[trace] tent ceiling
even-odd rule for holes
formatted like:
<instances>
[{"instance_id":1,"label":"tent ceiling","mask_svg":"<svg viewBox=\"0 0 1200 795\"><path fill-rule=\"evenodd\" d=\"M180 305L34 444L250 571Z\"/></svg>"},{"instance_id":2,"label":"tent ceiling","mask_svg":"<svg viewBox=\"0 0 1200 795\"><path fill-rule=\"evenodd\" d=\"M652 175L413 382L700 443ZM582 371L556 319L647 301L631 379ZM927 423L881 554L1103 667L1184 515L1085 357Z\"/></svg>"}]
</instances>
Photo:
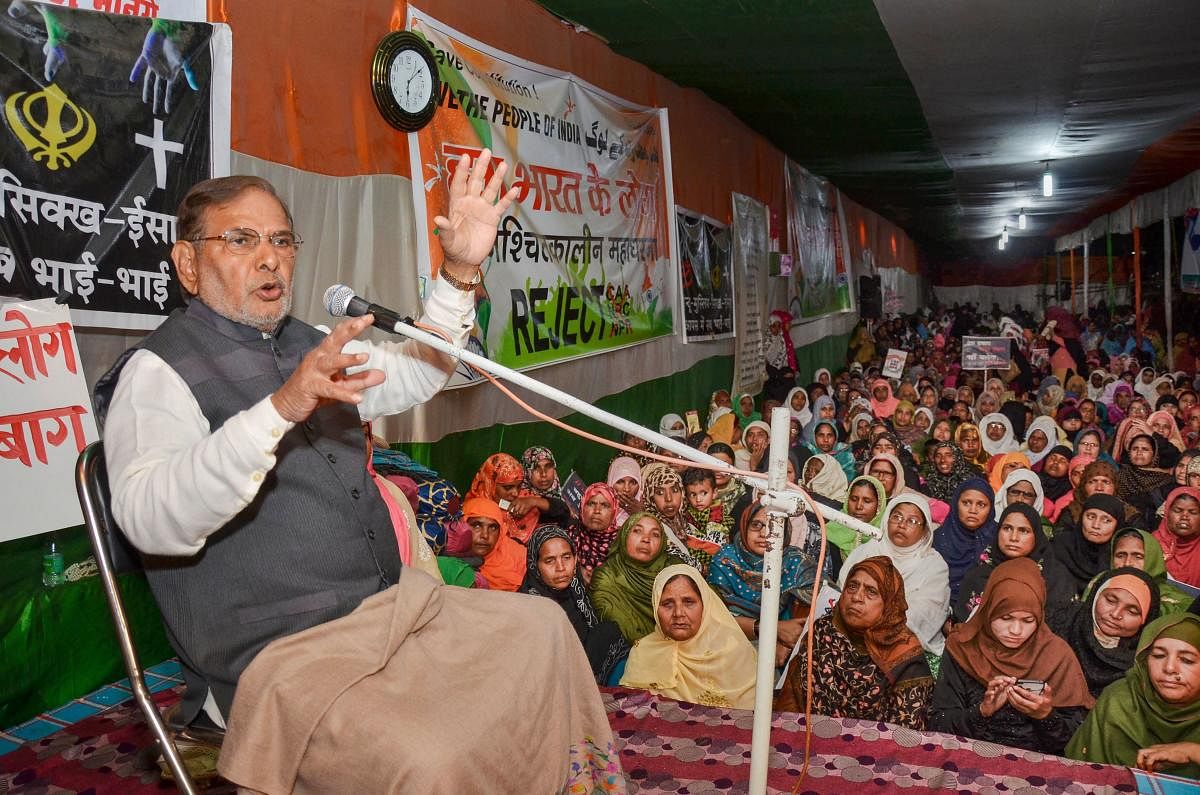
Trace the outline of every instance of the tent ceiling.
<instances>
[{"instance_id":1,"label":"tent ceiling","mask_svg":"<svg viewBox=\"0 0 1200 795\"><path fill-rule=\"evenodd\" d=\"M830 178L856 200L899 223L924 245L947 253L995 250L995 238L1007 222L1018 251L1048 251L1050 230L1126 186L1138 169L1138 158L1148 145L1195 123L1200 106L1200 49L1185 31L1195 0L1152 0L1143 4L1116 0L874 0L738 0L698 3L693 0L539 0L547 9L602 36L618 52L679 83L702 90L807 168ZM1200 167L1200 147L1186 153L1162 179ZM1042 161L1050 160L1055 179L1054 197L1040 196ZM1015 226L1020 208L1029 212L1029 228L1021 233ZM703 134L673 129L673 135Z\"/></svg>"}]
</instances>

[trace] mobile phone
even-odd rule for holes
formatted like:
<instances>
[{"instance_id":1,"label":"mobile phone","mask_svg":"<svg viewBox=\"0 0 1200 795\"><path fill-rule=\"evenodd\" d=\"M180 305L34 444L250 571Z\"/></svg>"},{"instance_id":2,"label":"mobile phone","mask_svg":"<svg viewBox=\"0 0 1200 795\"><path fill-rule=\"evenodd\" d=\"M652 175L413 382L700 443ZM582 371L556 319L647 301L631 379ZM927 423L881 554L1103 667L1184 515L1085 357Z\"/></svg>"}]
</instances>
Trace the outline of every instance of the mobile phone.
<instances>
[{"instance_id":1,"label":"mobile phone","mask_svg":"<svg viewBox=\"0 0 1200 795\"><path fill-rule=\"evenodd\" d=\"M500 499L498 502L499 507L503 510L507 511L511 508L512 504L509 500L505 499Z\"/></svg>"},{"instance_id":2,"label":"mobile phone","mask_svg":"<svg viewBox=\"0 0 1200 795\"><path fill-rule=\"evenodd\" d=\"M1040 694L1044 689L1046 683L1042 680L1026 679L1018 679L1016 685L1021 688L1035 694Z\"/></svg>"},{"instance_id":3,"label":"mobile phone","mask_svg":"<svg viewBox=\"0 0 1200 795\"><path fill-rule=\"evenodd\" d=\"M689 435L696 433L702 430L699 419L697 410L692 409L685 412L686 424L687 430Z\"/></svg>"}]
</instances>

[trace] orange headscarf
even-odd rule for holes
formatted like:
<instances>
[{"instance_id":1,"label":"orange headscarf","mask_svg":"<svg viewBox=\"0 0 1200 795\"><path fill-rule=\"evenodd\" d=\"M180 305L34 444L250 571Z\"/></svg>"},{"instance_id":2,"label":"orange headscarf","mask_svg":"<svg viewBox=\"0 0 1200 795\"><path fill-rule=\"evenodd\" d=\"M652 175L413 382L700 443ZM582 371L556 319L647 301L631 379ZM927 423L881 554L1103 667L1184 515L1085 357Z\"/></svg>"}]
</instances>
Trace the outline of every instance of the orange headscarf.
<instances>
[{"instance_id":1,"label":"orange headscarf","mask_svg":"<svg viewBox=\"0 0 1200 795\"><path fill-rule=\"evenodd\" d=\"M907 603L904 587L904 581L889 557L880 555L864 559L853 566L847 576L847 580L857 571L861 570L868 574L876 583L883 602L883 612L876 624L861 633L861 640L870 658L890 682L896 684L893 674L901 670L903 664L924 655L920 641L907 625ZM834 625L847 637L858 639L859 633L846 627L841 611L842 601L840 599L833 616Z\"/></svg>"},{"instance_id":2,"label":"orange headscarf","mask_svg":"<svg viewBox=\"0 0 1200 795\"><path fill-rule=\"evenodd\" d=\"M1029 469L1031 465L1027 456L1020 452L1011 452L994 456L990 464L988 479L995 493L999 494L1003 486L1005 478L1003 471L1006 465L1013 462L1019 463L1021 468Z\"/></svg>"},{"instance_id":3,"label":"orange headscarf","mask_svg":"<svg viewBox=\"0 0 1200 795\"><path fill-rule=\"evenodd\" d=\"M495 485L509 485L520 484L524 478L524 470L517 458L505 453L495 453L487 458L476 474L465 498L480 497L498 503ZM520 541L527 540L534 527L524 528L519 525L512 515L496 506L505 515L501 522L502 534ZM535 523L537 516L531 517Z\"/></svg>"},{"instance_id":4,"label":"orange headscarf","mask_svg":"<svg viewBox=\"0 0 1200 795\"><path fill-rule=\"evenodd\" d=\"M1042 680L1050 684L1052 704L1056 707L1084 706L1090 709L1096 703L1088 690L1085 678L1075 653L1065 641L1051 631L1044 621L1046 587L1039 565L1029 557L1009 559L996 567L987 581L980 604L969 620L954 627L946 641L946 651L963 670L983 685L998 675ZM1018 647L1013 650L1003 645L992 635L991 621L1012 611L1027 611L1037 619L1037 630Z\"/></svg>"},{"instance_id":5,"label":"orange headscarf","mask_svg":"<svg viewBox=\"0 0 1200 795\"><path fill-rule=\"evenodd\" d=\"M463 515L469 521L471 516L489 518L501 525L501 530L495 546L485 557L480 572L491 588L498 590L517 591L525 576L527 557L526 548L504 532L504 525L507 520L507 514L492 500L481 497L470 497L464 502Z\"/></svg>"}]
</instances>

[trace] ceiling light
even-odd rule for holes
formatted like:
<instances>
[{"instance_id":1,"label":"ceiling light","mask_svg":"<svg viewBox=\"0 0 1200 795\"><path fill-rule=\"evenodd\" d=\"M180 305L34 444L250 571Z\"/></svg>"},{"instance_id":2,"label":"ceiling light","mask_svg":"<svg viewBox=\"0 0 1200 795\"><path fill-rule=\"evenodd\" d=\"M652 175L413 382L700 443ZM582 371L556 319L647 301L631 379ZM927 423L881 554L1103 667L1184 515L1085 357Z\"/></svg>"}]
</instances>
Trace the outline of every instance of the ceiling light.
<instances>
[{"instance_id":1,"label":"ceiling light","mask_svg":"<svg viewBox=\"0 0 1200 795\"><path fill-rule=\"evenodd\" d=\"M1022 207L1018 216L1018 228L1024 231L1027 227L1027 215Z\"/></svg>"},{"instance_id":2,"label":"ceiling light","mask_svg":"<svg viewBox=\"0 0 1200 795\"><path fill-rule=\"evenodd\" d=\"M1005 240L1002 235L998 240L998 249L1002 251L1005 249Z\"/></svg>"},{"instance_id":3,"label":"ceiling light","mask_svg":"<svg viewBox=\"0 0 1200 795\"><path fill-rule=\"evenodd\" d=\"M1007 229L1007 226L1004 226L1001 237L1001 240L1004 245L1008 244L1009 236Z\"/></svg>"},{"instance_id":4,"label":"ceiling light","mask_svg":"<svg viewBox=\"0 0 1200 795\"><path fill-rule=\"evenodd\" d=\"M1042 179L1042 189L1044 197L1051 197L1053 194L1054 183L1048 162L1047 162Z\"/></svg>"}]
</instances>

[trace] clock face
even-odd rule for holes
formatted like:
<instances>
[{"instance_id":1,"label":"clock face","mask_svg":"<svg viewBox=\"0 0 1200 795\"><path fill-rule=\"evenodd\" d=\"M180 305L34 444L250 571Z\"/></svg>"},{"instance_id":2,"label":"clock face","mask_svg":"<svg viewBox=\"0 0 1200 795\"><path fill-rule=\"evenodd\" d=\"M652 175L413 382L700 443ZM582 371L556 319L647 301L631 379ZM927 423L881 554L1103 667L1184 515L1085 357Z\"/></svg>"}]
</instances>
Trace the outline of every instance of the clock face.
<instances>
[{"instance_id":1,"label":"clock face","mask_svg":"<svg viewBox=\"0 0 1200 795\"><path fill-rule=\"evenodd\" d=\"M428 63L416 50L404 49L396 56L391 65L389 72L389 84L392 94L402 111L415 115L428 105L433 93L433 80Z\"/></svg>"}]
</instances>

